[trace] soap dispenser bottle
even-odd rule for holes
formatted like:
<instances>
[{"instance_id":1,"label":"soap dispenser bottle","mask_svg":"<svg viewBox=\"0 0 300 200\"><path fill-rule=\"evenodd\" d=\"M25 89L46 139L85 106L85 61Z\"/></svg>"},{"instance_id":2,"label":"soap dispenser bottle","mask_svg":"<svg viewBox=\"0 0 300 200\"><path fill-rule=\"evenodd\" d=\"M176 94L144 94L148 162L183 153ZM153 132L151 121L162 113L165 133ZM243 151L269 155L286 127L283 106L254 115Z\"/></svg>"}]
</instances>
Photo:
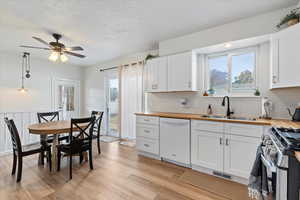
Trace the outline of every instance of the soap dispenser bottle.
<instances>
[{"instance_id":1,"label":"soap dispenser bottle","mask_svg":"<svg viewBox=\"0 0 300 200\"><path fill-rule=\"evenodd\" d=\"M209 104L207 109L207 113L208 115L212 115L213 113L211 104Z\"/></svg>"}]
</instances>

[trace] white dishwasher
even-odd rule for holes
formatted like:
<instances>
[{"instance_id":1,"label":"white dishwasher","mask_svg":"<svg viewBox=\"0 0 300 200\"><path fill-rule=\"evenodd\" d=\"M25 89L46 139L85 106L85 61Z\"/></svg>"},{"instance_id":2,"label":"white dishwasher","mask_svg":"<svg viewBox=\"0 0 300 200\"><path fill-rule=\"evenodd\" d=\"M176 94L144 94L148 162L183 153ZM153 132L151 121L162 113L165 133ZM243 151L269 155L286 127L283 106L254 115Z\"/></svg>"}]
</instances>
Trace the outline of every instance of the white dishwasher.
<instances>
[{"instance_id":1,"label":"white dishwasher","mask_svg":"<svg viewBox=\"0 0 300 200\"><path fill-rule=\"evenodd\" d=\"M160 118L160 156L164 159L170 160L173 161L187 165L190 165L190 120L180 119L164 118Z\"/></svg>"}]
</instances>

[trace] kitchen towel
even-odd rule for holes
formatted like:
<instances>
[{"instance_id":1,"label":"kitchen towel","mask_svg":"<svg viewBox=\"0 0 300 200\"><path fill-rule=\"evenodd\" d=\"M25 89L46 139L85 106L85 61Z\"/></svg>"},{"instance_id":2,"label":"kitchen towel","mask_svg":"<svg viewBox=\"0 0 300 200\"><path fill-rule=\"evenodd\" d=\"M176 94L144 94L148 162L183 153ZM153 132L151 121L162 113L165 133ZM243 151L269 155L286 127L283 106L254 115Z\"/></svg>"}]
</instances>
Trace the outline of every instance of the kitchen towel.
<instances>
[{"instance_id":1,"label":"kitchen towel","mask_svg":"<svg viewBox=\"0 0 300 200\"><path fill-rule=\"evenodd\" d=\"M263 153L262 144L260 144L257 149L255 162L254 163L252 168L250 177L249 178L249 182L248 187L249 197L254 199L261 200L266 200L269 193L268 184L267 170L263 163L262 164L261 156Z\"/></svg>"}]
</instances>

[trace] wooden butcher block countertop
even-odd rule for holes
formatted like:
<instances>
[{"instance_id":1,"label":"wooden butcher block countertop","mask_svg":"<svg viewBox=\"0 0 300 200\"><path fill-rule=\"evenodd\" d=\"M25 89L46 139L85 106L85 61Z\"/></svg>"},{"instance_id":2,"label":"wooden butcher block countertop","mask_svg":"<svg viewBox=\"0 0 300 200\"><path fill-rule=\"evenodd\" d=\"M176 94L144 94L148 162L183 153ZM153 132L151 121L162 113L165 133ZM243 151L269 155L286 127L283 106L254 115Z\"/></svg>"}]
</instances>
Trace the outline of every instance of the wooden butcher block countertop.
<instances>
[{"instance_id":1,"label":"wooden butcher block countertop","mask_svg":"<svg viewBox=\"0 0 300 200\"><path fill-rule=\"evenodd\" d=\"M269 120L265 119L247 120L230 119L216 118L209 118L205 117L204 118L202 114L196 114L176 113L156 112L152 112L154 113L136 113L136 115L151 116L162 117L171 118L188 119L203 120L220 122L235 123L258 125L268 126L281 127L292 128L296 128L300 129L300 122L294 122L289 120L281 119L275 119Z\"/></svg>"},{"instance_id":2,"label":"wooden butcher block countertop","mask_svg":"<svg viewBox=\"0 0 300 200\"><path fill-rule=\"evenodd\" d=\"M154 113L134 113L137 115L162 117L171 118L188 119L203 120L220 122L235 123L258 125L268 126L289 128L300 129L300 122L294 122L289 120L283 119L273 119L269 120L265 119L247 120L226 119L218 118L209 118L205 117L204 118L202 114L194 114L176 113L156 112L152 112ZM295 152L295 155L299 162L300 162L300 152Z\"/></svg>"}]
</instances>

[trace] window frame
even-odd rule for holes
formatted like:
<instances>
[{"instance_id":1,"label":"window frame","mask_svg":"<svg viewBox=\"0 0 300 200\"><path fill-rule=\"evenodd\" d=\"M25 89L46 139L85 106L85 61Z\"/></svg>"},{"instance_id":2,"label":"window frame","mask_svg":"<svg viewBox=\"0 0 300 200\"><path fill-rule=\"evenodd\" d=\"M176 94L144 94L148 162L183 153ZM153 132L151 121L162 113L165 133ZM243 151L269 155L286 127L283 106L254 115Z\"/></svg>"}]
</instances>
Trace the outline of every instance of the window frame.
<instances>
[{"instance_id":1,"label":"window frame","mask_svg":"<svg viewBox=\"0 0 300 200\"><path fill-rule=\"evenodd\" d=\"M228 81L226 89L227 92L223 93L216 93L212 96L221 96L225 95L232 96L254 96L255 89L259 88L258 87L258 75L257 73L259 65L259 46L257 45L255 46L254 46L243 48L224 51L222 52L205 54L204 63L206 73L205 74L206 82L205 80L206 85L205 89L206 91L210 89L210 76L209 59L219 57L225 56L227 57ZM255 56L255 62L254 60L255 65L253 70L254 88L252 89L233 89L232 86L232 57L235 56L242 55L247 53L251 53L254 52Z\"/></svg>"}]
</instances>

